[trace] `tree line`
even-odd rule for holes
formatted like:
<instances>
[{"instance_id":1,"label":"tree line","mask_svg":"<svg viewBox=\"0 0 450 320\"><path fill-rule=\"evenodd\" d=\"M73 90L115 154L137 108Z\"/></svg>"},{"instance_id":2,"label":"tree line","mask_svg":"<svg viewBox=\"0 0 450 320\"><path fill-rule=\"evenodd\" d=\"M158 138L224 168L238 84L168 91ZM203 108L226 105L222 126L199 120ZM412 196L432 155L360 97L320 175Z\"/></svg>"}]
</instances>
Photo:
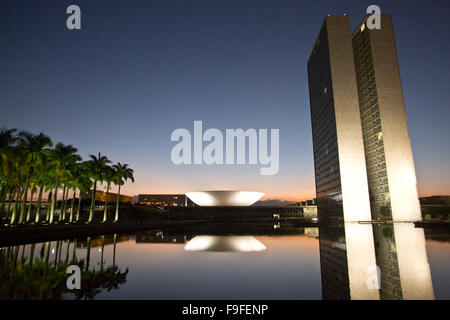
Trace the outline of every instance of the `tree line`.
<instances>
[{"instance_id":1,"label":"tree line","mask_svg":"<svg viewBox=\"0 0 450 320\"><path fill-rule=\"evenodd\" d=\"M108 194L112 185L118 186L115 213L113 221L117 222L119 218L120 189L128 179L134 182L133 171L127 164L118 163L114 164L105 156L100 153L96 155L89 155L89 160L83 161L77 153L77 148L59 143L54 144L49 136L43 133L35 134L27 131L2 128L0 134L0 226L10 226L20 224L53 224L61 222L68 223L80 222L81 198L82 193L91 193L89 216L86 223L92 223L94 219L95 199L98 183L106 183L106 191L102 222L108 222ZM44 206L42 201L44 193L48 193L48 205ZM37 193L37 204L33 207L33 198ZM72 193L70 204L68 198L70 189ZM62 195L58 205L58 190ZM74 202L78 194L78 203Z\"/></svg>"}]
</instances>

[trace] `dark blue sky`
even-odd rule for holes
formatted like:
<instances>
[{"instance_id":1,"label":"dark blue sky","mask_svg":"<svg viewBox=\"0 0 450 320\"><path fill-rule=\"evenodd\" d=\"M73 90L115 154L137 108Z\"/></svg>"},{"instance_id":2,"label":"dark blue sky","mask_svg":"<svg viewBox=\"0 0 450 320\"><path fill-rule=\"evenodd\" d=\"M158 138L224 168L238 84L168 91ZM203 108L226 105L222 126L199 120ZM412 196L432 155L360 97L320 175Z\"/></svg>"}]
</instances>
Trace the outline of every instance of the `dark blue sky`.
<instances>
[{"instance_id":1,"label":"dark blue sky","mask_svg":"<svg viewBox=\"0 0 450 320\"><path fill-rule=\"evenodd\" d=\"M306 62L326 14L349 14L353 28L358 25L372 1L219 1L215 0L199 1L9 1L1 0L0 5L0 126L13 127L37 132L42 130L55 140L78 147L82 157L101 151L113 160L129 163L135 170L136 184L125 187L125 192L131 194L146 192L185 192L190 190L234 188L266 191L267 198L302 199L314 196L313 163ZM383 11L392 14L396 38L408 120L419 185L419 194L450 193L449 66L449 49L450 29L448 20L449 2L445 1L376 1ZM231 166L174 166L170 160L170 133L177 128L192 128L194 120L203 120L204 128L280 128L280 170L277 176L259 176L259 165ZM82 15L82 30L70 31L66 28L66 7L72 4L80 5Z\"/></svg>"}]
</instances>

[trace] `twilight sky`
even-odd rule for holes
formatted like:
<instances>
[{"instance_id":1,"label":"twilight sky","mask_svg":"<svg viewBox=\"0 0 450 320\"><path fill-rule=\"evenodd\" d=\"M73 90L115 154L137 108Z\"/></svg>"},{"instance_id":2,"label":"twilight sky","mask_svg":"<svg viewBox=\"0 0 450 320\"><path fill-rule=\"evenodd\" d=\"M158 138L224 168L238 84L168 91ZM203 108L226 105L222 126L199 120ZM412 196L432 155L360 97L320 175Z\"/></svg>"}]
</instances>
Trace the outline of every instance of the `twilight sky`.
<instances>
[{"instance_id":1,"label":"twilight sky","mask_svg":"<svg viewBox=\"0 0 450 320\"><path fill-rule=\"evenodd\" d=\"M450 30L448 18L449 1L284 1L243 0L131 1L37 1L1 0L0 7L0 127L26 129L36 133L42 130L56 141L75 145L85 160L89 154L101 152L115 162L128 163L135 171L136 182L126 184L122 192L131 195L141 193L178 193L206 189L244 189L266 192L265 199L301 200L315 197L314 173L306 62L326 14L348 14L355 29L370 4L376 4L393 16L407 114L420 195L450 194L450 142L449 74ZM280 132L280 170L275 176L259 176L260 165L208 166L204 165L176 166L170 161L170 152L175 143L170 141L171 132L178 127L193 130L193 120L202 120L204 129L251 128L278 128ZM69 31L66 27L66 8L72 4L80 5L82 30Z\"/></svg>"}]
</instances>

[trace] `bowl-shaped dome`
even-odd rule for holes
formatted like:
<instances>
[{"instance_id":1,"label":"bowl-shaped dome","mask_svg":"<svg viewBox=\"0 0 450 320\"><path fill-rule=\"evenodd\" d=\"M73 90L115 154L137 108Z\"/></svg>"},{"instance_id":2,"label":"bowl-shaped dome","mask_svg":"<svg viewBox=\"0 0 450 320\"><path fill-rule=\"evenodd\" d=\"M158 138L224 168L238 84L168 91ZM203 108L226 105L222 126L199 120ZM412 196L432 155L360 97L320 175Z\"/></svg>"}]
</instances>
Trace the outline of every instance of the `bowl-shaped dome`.
<instances>
[{"instance_id":1,"label":"bowl-shaped dome","mask_svg":"<svg viewBox=\"0 0 450 320\"><path fill-rule=\"evenodd\" d=\"M190 199L196 204L200 206L249 206L253 204L261 198L265 194L260 192L244 191L201 191L197 192L187 192L186 196Z\"/></svg>"},{"instance_id":2,"label":"bowl-shaped dome","mask_svg":"<svg viewBox=\"0 0 450 320\"><path fill-rule=\"evenodd\" d=\"M185 246L185 251L200 251L223 252L239 252L243 253L252 252L258 252L266 250L265 244L263 244L253 236L219 236L204 235L200 236L197 236L190 240Z\"/></svg>"}]
</instances>

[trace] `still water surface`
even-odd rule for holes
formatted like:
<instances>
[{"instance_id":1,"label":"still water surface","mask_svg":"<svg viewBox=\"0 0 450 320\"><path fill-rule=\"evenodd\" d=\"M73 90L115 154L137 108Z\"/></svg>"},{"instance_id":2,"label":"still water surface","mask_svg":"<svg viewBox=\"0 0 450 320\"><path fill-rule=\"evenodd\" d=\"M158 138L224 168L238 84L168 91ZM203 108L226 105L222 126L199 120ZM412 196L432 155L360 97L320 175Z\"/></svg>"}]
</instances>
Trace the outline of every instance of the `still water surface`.
<instances>
[{"instance_id":1,"label":"still water surface","mask_svg":"<svg viewBox=\"0 0 450 320\"><path fill-rule=\"evenodd\" d=\"M434 230L427 231L404 223L392 225L365 225L351 224L330 228L305 228L281 224L248 225L242 224L206 224L165 230L152 230L130 234L111 235L4 247L0 249L0 299L231 299L450 299L450 259L449 232ZM78 264L82 271L81 290L67 290L67 265Z\"/></svg>"}]
</instances>

